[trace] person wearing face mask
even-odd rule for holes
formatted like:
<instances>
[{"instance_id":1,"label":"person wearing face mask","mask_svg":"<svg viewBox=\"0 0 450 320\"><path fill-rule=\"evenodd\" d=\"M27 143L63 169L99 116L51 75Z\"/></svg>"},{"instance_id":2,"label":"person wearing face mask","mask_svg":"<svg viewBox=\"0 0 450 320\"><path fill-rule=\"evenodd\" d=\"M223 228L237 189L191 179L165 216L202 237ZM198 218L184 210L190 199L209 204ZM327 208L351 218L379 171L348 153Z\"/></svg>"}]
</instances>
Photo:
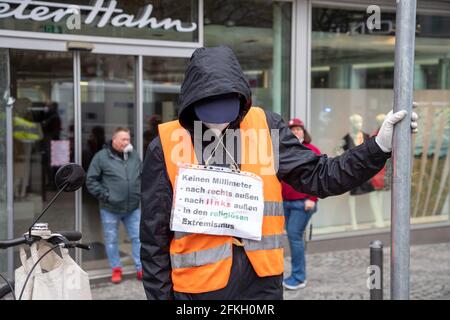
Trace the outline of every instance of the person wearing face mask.
<instances>
[{"instance_id":1,"label":"person wearing face mask","mask_svg":"<svg viewBox=\"0 0 450 320\"><path fill-rule=\"evenodd\" d=\"M139 155L134 151L131 141L129 128L120 127L115 130L109 143L105 144L104 148L96 153L89 166L86 179L86 185L89 191L99 202L100 212L103 229L106 252L112 272L111 281L116 284L122 281L122 265L120 259L118 243L119 239L119 223L123 223L132 244L132 255L137 272L137 279L142 280L142 268L140 258L139 224L141 215L140 208L141 162Z\"/></svg>"},{"instance_id":2,"label":"person wearing face mask","mask_svg":"<svg viewBox=\"0 0 450 320\"><path fill-rule=\"evenodd\" d=\"M282 181L282 191L285 220L285 224L289 242L291 255L291 275L283 280L283 285L286 289L295 290L305 288L307 283L306 276L306 267L304 242L303 238L305 229L312 216L317 210L317 205L318 197L312 196L296 191L293 187ZM312 150L315 154L320 155L321 153L319 149L311 143L311 136L305 128L302 120L295 118L288 121L288 126L292 132L298 139L302 145Z\"/></svg>"},{"instance_id":3,"label":"person wearing face mask","mask_svg":"<svg viewBox=\"0 0 450 320\"><path fill-rule=\"evenodd\" d=\"M398 112L387 118L377 136L335 158L316 154L298 140L278 114L252 105L250 86L233 51L229 47L222 46L210 48L199 48L194 51L186 71L178 102L178 120L160 124L158 128L159 135L148 146L143 167L141 192L142 198L142 216L140 230L144 288L148 299L166 300L175 299L200 299L253 300L283 299L284 255L283 251L284 219L281 181L285 182L299 192L323 198L328 196L341 194L368 180L382 169L391 152L393 125L407 116L405 111ZM210 166L227 166L233 172L240 170L236 175L246 173L259 178L258 193L262 195L255 214L262 220L259 238L230 235L216 235L206 232L181 232L173 227L173 216L180 217L175 205L180 199L174 193L179 190L176 182L184 163L206 172ZM410 122L413 128L417 127L415 114Z\"/></svg>"}]
</instances>

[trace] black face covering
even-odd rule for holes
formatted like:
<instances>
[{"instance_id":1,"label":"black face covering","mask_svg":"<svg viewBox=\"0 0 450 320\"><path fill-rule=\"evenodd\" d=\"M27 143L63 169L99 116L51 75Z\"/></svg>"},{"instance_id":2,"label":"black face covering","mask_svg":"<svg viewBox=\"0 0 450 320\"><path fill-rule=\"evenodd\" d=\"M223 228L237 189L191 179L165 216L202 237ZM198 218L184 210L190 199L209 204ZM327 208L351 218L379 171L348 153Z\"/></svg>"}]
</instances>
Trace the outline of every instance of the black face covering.
<instances>
[{"instance_id":1,"label":"black face covering","mask_svg":"<svg viewBox=\"0 0 450 320\"><path fill-rule=\"evenodd\" d=\"M206 98L196 102L192 105L197 116L203 123L218 124L229 123L233 121L238 117L240 109L240 101L238 93L231 93L229 94L219 95Z\"/></svg>"}]
</instances>

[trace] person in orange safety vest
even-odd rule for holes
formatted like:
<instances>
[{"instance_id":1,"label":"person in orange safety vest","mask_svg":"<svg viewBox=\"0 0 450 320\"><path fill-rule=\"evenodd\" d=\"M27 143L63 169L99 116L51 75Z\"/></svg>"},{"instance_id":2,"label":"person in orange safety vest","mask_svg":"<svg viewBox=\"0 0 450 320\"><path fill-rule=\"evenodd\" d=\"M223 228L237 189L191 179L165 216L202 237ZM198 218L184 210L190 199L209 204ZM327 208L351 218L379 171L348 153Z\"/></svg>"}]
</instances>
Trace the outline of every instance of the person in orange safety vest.
<instances>
[{"instance_id":1,"label":"person in orange safety vest","mask_svg":"<svg viewBox=\"0 0 450 320\"><path fill-rule=\"evenodd\" d=\"M373 177L383 167L390 154L393 124L406 116L402 112L392 115L381 129L379 135L335 158L316 154L300 143L279 115L263 108L252 106L250 86L233 51L229 47L197 48L190 59L181 89L178 107L178 119L158 125L159 135L148 146L143 167L141 192L142 212L140 232L143 273L143 283L148 299L166 300L175 299L283 299L284 246L286 241L283 234L284 222L281 189L281 180L300 192L323 198L344 193ZM263 183L263 201L261 239L257 240L237 236L175 231L171 229L172 210L179 166L182 162L190 164L203 164L226 167L259 176ZM253 131L258 133L257 138L251 138L246 132ZM206 139L208 130L214 133ZM227 135L230 130L236 134ZM412 125L416 126L415 117Z\"/></svg>"}]
</instances>

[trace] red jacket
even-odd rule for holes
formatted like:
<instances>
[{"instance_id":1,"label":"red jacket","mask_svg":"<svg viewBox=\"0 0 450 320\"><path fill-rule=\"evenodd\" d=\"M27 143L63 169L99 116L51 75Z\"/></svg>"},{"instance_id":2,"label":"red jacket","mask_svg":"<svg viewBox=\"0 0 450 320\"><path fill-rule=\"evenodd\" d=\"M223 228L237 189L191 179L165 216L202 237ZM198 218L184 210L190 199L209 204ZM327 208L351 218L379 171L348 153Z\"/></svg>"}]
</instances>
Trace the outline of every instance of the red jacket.
<instances>
[{"instance_id":1,"label":"red jacket","mask_svg":"<svg viewBox=\"0 0 450 320\"><path fill-rule=\"evenodd\" d=\"M283 200L294 201L292 200L308 199L317 202L318 198L316 197L310 196L306 194L298 192L292 187L288 184L284 182L282 182L282 194ZM303 143L304 146L310 149L315 153L318 155L322 154L318 148L311 144Z\"/></svg>"}]
</instances>

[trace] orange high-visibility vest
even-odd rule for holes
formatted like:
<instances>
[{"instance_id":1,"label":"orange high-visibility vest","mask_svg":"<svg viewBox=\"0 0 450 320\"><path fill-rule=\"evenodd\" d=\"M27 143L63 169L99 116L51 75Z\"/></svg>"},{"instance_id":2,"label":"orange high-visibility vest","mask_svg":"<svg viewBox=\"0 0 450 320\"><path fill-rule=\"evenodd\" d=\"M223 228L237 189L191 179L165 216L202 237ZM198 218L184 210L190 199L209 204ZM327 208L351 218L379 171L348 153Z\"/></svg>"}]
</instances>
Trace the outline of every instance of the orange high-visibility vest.
<instances>
[{"instance_id":1,"label":"orange high-visibility vest","mask_svg":"<svg viewBox=\"0 0 450 320\"><path fill-rule=\"evenodd\" d=\"M282 240L284 224L284 216L282 204L281 184L276 175L274 167L274 158L272 142L264 111L260 108L252 107L246 115L240 125L241 135L241 170L254 173L263 179L264 207L261 241L242 239L243 246L252 266L259 277L279 275L283 273L284 266ZM191 293L201 293L221 289L227 285L232 265L232 244L237 242L233 237L192 233L174 232L174 237L170 245L170 251L172 270L173 291ZM182 127L178 120L159 125L159 132L167 170L172 186L175 191L175 183L178 172L178 163L198 164L189 132Z\"/></svg>"}]
</instances>

